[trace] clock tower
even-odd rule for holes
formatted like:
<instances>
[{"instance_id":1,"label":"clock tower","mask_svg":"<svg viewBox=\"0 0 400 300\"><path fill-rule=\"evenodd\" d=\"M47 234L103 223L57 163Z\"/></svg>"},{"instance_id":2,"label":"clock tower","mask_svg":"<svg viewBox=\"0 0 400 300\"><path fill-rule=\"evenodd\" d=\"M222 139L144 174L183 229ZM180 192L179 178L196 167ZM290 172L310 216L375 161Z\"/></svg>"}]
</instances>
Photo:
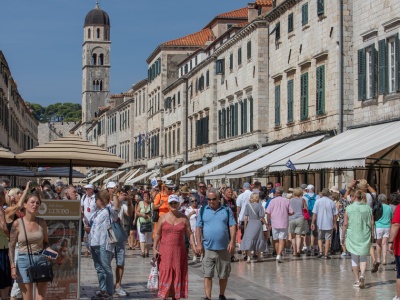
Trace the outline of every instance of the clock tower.
<instances>
[{"instance_id":1,"label":"clock tower","mask_svg":"<svg viewBox=\"0 0 400 300\"><path fill-rule=\"evenodd\" d=\"M110 37L110 20L108 15L105 11L101 10L97 4L95 8L88 13L85 18L84 29L84 40L82 48L82 59L83 63L82 70L82 115L83 137L86 138L86 131L91 124L92 120L98 112L100 107L105 106L110 95L110 48L111 44Z\"/></svg>"}]
</instances>

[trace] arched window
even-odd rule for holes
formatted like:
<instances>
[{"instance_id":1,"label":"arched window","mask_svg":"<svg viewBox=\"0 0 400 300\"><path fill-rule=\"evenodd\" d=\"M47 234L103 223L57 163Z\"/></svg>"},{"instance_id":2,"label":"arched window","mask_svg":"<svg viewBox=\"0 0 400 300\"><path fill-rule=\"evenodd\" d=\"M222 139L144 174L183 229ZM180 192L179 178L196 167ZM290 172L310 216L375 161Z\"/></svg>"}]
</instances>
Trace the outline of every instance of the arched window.
<instances>
[{"instance_id":1,"label":"arched window","mask_svg":"<svg viewBox=\"0 0 400 300\"><path fill-rule=\"evenodd\" d=\"M96 91L96 85L95 80L93 80L92 85L92 91Z\"/></svg>"},{"instance_id":2,"label":"arched window","mask_svg":"<svg viewBox=\"0 0 400 300\"><path fill-rule=\"evenodd\" d=\"M99 65L103 65L104 63L104 54L100 54L99 57Z\"/></svg>"},{"instance_id":3,"label":"arched window","mask_svg":"<svg viewBox=\"0 0 400 300\"><path fill-rule=\"evenodd\" d=\"M103 89L103 84L102 80L100 80L99 89L99 91L102 91Z\"/></svg>"},{"instance_id":4,"label":"arched window","mask_svg":"<svg viewBox=\"0 0 400 300\"><path fill-rule=\"evenodd\" d=\"M97 54L94 53L92 56L92 65L96 65L97 63Z\"/></svg>"},{"instance_id":5,"label":"arched window","mask_svg":"<svg viewBox=\"0 0 400 300\"><path fill-rule=\"evenodd\" d=\"M91 37L91 30L89 27L88 32L88 39L92 38Z\"/></svg>"},{"instance_id":6,"label":"arched window","mask_svg":"<svg viewBox=\"0 0 400 300\"><path fill-rule=\"evenodd\" d=\"M98 27L97 32L97 38L100 38L100 29Z\"/></svg>"}]
</instances>

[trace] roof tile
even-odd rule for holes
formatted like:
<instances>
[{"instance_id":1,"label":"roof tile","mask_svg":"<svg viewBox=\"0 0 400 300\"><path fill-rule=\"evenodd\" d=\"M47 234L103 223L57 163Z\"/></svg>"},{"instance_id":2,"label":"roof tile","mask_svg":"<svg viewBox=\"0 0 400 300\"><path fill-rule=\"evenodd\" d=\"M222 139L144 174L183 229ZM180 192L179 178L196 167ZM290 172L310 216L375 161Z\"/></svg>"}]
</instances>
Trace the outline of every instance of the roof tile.
<instances>
[{"instance_id":1,"label":"roof tile","mask_svg":"<svg viewBox=\"0 0 400 300\"><path fill-rule=\"evenodd\" d=\"M240 8L242 9L235 10L228 12L217 15L216 19L217 18L248 18L248 8L246 7L244 8Z\"/></svg>"},{"instance_id":2,"label":"roof tile","mask_svg":"<svg viewBox=\"0 0 400 300\"><path fill-rule=\"evenodd\" d=\"M168 41L162 44L162 46L197 46L201 47L205 45L207 41L213 41L215 38L212 32L209 28L206 28L200 31L174 40Z\"/></svg>"},{"instance_id":3,"label":"roof tile","mask_svg":"<svg viewBox=\"0 0 400 300\"><path fill-rule=\"evenodd\" d=\"M273 1L271 0L256 0L256 4L260 6L271 6L273 5Z\"/></svg>"}]
</instances>

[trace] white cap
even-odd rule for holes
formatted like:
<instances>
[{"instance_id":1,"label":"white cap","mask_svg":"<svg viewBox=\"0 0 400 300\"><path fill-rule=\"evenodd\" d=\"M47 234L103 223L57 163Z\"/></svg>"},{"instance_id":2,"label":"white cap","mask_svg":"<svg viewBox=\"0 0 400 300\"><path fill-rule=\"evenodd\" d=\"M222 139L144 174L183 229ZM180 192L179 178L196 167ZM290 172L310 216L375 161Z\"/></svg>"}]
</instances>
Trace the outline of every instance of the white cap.
<instances>
[{"instance_id":1,"label":"white cap","mask_svg":"<svg viewBox=\"0 0 400 300\"><path fill-rule=\"evenodd\" d=\"M83 187L86 189L94 189L94 186L92 184L88 184Z\"/></svg>"},{"instance_id":2,"label":"white cap","mask_svg":"<svg viewBox=\"0 0 400 300\"><path fill-rule=\"evenodd\" d=\"M108 182L106 185L106 189L110 188L114 188L116 185L116 183L114 182Z\"/></svg>"},{"instance_id":3,"label":"white cap","mask_svg":"<svg viewBox=\"0 0 400 300\"><path fill-rule=\"evenodd\" d=\"M178 196L174 194L170 195L168 199L168 203L173 202L181 203L180 202L180 200Z\"/></svg>"},{"instance_id":4,"label":"white cap","mask_svg":"<svg viewBox=\"0 0 400 300\"><path fill-rule=\"evenodd\" d=\"M308 190L314 190L314 186L310 184L305 188Z\"/></svg>"}]
</instances>

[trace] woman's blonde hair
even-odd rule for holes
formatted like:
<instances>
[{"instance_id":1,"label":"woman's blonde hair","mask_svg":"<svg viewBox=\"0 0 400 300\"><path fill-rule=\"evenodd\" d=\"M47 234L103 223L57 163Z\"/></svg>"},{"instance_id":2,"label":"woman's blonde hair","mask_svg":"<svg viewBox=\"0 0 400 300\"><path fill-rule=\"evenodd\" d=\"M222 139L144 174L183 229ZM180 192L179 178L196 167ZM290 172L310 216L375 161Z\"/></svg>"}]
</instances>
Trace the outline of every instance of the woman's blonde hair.
<instances>
[{"instance_id":1,"label":"woman's blonde hair","mask_svg":"<svg viewBox=\"0 0 400 300\"><path fill-rule=\"evenodd\" d=\"M258 193L252 193L250 196L250 203L252 203L259 202L260 198Z\"/></svg>"},{"instance_id":2,"label":"woman's blonde hair","mask_svg":"<svg viewBox=\"0 0 400 300\"><path fill-rule=\"evenodd\" d=\"M355 198L359 200L365 204L366 202L366 194L360 190L356 190L354 194Z\"/></svg>"},{"instance_id":3,"label":"woman's blonde hair","mask_svg":"<svg viewBox=\"0 0 400 300\"><path fill-rule=\"evenodd\" d=\"M303 190L300 188L295 188L293 191L293 192L294 197L299 197L303 196Z\"/></svg>"},{"instance_id":4,"label":"woman's blonde hair","mask_svg":"<svg viewBox=\"0 0 400 300\"><path fill-rule=\"evenodd\" d=\"M5 201L8 206L11 206L12 204L11 197L15 196L16 194L21 193L21 190L18 188L12 188L8 193L7 195L6 193Z\"/></svg>"}]
</instances>

